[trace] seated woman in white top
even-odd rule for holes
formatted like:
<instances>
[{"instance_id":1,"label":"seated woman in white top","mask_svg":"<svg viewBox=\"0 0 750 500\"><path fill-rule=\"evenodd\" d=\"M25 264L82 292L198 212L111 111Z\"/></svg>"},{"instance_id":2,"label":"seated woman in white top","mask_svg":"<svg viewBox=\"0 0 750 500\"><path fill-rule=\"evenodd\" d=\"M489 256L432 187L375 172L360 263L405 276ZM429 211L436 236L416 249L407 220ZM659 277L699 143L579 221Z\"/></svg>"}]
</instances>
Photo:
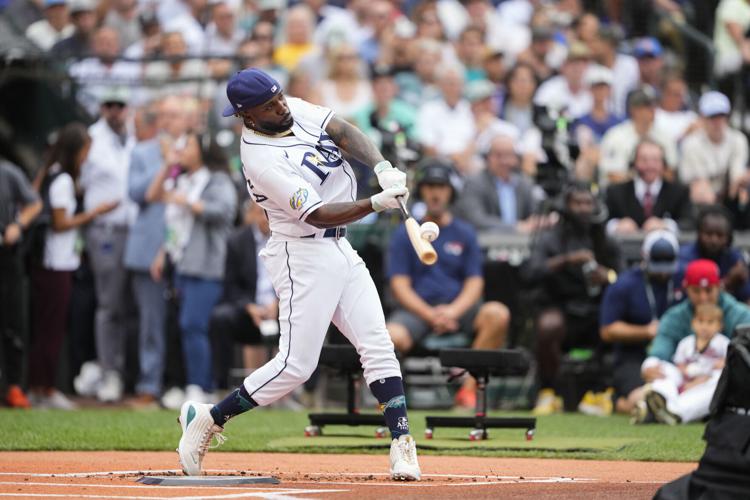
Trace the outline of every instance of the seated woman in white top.
<instances>
[{"instance_id":1,"label":"seated woman in white top","mask_svg":"<svg viewBox=\"0 0 750 500\"><path fill-rule=\"evenodd\" d=\"M55 383L60 351L67 331L67 317L72 288L73 272L80 266L80 257L77 250L78 228L92 221L97 217L114 209L119 202L104 203L89 212L76 213L76 182L79 176L81 164L87 156L91 143L86 127L79 123L71 123L61 129L51 151L45 167L41 169L34 184L45 204L37 231L44 231L38 257L33 263L31 300L32 310L32 342L29 367L30 400L33 406L45 408L73 409L74 405L55 387Z\"/></svg>"},{"instance_id":2,"label":"seated woman in white top","mask_svg":"<svg viewBox=\"0 0 750 500\"><path fill-rule=\"evenodd\" d=\"M358 111L371 103L373 98L370 83L364 76L363 64L354 47L342 45L330 50L329 77L321 83L320 92L321 90L322 105L332 109L336 114L345 119L352 118Z\"/></svg>"}]
</instances>

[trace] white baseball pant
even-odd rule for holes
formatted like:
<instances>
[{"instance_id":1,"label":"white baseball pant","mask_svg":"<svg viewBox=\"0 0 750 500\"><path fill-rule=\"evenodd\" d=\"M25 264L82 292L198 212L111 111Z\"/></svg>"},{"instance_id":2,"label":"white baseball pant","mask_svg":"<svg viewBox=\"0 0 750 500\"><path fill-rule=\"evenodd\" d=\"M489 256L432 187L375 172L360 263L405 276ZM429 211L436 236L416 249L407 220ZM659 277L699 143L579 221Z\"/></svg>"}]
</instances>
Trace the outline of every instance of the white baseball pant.
<instances>
[{"instance_id":1,"label":"white baseball pant","mask_svg":"<svg viewBox=\"0 0 750 500\"><path fill-rule=\"evenodd\" d=\"M357 350L364 370L364 377L368 385L378 379L401 376L400 366L396 358L393 345L385 325L385 320L379 296L365 264L346 239L324 238L306 238L284 239L273 236L260 254L279 298L280 341L278 354L266 364L248 376L244 381L245 388L256 403L263 406L276 401L306 381L316 368L328 327L332 321Z\"/></svg>"},{"instance_id":2,"label":"white baseball pant","mask_svg":"<svg viewBox=\"0 0 750 500\"><path fill-rule=\"evenodd\" d=\"M682 383L683 378L676 366L671 363L662 362L660 366L667 377L654 380L651 384L652 389L660 394L665 398L668 410L681 418L682 422L686 423L699 420L708 415L711 401L722 370L714 370L710 379L679 394L679 387Z\"/></svg>"}]
</instances>

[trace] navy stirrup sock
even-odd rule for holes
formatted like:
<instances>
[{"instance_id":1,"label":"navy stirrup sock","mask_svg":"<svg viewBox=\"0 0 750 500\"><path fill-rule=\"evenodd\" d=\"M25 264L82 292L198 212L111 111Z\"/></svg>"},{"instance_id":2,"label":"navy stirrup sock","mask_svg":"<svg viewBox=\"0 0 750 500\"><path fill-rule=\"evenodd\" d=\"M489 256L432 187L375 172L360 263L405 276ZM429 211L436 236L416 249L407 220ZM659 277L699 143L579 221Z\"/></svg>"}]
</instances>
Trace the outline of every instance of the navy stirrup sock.
<instances>
[{"instance_id":1,"label":"navy stirrup sock","mask_svg":"<svg viewBox=\"0 0 750 500\"><path fill-rule=\"evenodd\" d=\"M250 396L243 385L236 389L223 400L217 404L213 406L210 412L216 424L222 427L227 421L235 416L250 410L258 405Z\"/></svg>"},{"instance_id":2,"label":"navy stirrup sock","mask_svg":"<svg viewBox=\"0 0 750 500\"><path fill-rule=\"evenodd\" d=\"M409 426L407 414L406 403L402 380L400 377L390 377L385 379L381 379L374 382L369 386L373 394L379 402L381 410L384 415L386 423L391 433L393 439L397 439L402 435L409 434Z\"/></svg>"}]
</instances>

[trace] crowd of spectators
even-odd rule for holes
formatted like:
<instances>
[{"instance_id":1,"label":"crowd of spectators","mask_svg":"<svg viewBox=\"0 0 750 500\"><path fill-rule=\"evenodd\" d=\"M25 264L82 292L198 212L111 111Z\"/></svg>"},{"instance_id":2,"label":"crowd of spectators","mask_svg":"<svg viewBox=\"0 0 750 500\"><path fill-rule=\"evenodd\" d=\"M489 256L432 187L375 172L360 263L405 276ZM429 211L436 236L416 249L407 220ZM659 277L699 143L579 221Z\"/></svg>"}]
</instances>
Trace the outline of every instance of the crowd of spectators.
<instances>
[{"instance_id":1,"label":"crowd of spectators","mask_svg":"<svg viewBox=\"0 0 750 500\"><path fill-rule=\"evenodd\" d=\"M275 296L255 256L270 235L257 206L247 199L239 156L240 120L222 117L228 76L251 65L274 75L288 94L328 108L363 129L394 165L408 171L417 199L413 213L443 228L435 244L441 259L436 267L423 270L409 251L404 231L387 220L390 245L383 245L390 308L389 327L396 349L405 355L425 336L463 330L477 349L508 346L511 311L499 301L483 300L485 285L478 234L528 235L529 259L519 270L526 289L537 290L531 315L540 391L537 413L558 411L561 357L573 347L615 345L614 410L637 411L672 423L671 398L650 396L656 371L646 362L649 343L663 335L659 320L671 304L698 304L699 288L719 286L706 268L694 276L685 271L696 258L715 262L724 292L710 290L709 299L741 308L750 297L747 262L732 244L733 231L750 227L750 177L745 117L734 108L744 99L743 66L750 61L750 2L745 0L616 2L573 0L349 0L12 0L0 3L9 26L32 43L61 88L73 82L80 121L60 127L35 166L0 163L0 252L4 391L10 406L74 407L56 387L57 367L67 331L93 321L95 356L83 364L74 384L77 393L108 402L121 401L131 386L135 405L177 406L185 398L209 402L215 389L227 386L235 342L257 346L244 352L245 368L257 367L267 352L258 346L277 330ZM678 33L689 22L715 47L714 66L696 73L691 46ZM72 312L83 268L90 274L97 304L89 316ZM645 240L642 263L629 270L616 240L658 234ZM19 317L24 305L17 291L26 272L31 279L31 336L25 340ZM369 169L353 160L361 197L376 189ZM128 365L127 338L137 337L138 368ZM466 382L456 402L471 406L474 386ZM677 237L695 230L698 241L678 248ZM653 355L669 362L676 345L664 349ZM734 323L724 313L723 334ZM582 408L599 396L590 392ZM371 216L363 224L381 224Z\"/></svg>"}]
</instances>

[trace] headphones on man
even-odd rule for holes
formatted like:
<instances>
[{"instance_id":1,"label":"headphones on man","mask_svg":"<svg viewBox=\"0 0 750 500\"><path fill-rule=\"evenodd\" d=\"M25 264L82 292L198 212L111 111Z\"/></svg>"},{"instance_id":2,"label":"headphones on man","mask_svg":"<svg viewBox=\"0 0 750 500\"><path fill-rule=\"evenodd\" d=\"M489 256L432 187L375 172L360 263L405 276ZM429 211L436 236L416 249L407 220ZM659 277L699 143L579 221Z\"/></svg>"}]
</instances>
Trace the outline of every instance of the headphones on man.
<instances>
[{"instance_id":1,"label":"headphones on man","mask_svg":"<svg viewBox=\"0 0 750 500\"><path fill-rule=\"evenodd\" d=\"M567 207L569 199L573 194L580 192L586 192L590 194L594 200L595 208L590 219L592 224L603 224L608 220L609 216L608 208L599 194L588 181L572 180L565 185L560 193L554 200L551 206L551 210L559 213L561 217L570 217L571 215Z\"/></svg>"},{"instance_id":2,"label":"headphones on man","mask_svg":"<svg viewBox=\"0 0 750 500\"><path fill-rule=\"evenodd\" d=\"M429 183L430 179L445 181L450 185L452 193L450 203L453 204L458 194L459 186L458 176L452 163L441 158L427 157L419 161L416 166L414 181L415 191L413 194L413 200L421 200L420 192L422 185Z\"/></svg>"}]
</instances>

